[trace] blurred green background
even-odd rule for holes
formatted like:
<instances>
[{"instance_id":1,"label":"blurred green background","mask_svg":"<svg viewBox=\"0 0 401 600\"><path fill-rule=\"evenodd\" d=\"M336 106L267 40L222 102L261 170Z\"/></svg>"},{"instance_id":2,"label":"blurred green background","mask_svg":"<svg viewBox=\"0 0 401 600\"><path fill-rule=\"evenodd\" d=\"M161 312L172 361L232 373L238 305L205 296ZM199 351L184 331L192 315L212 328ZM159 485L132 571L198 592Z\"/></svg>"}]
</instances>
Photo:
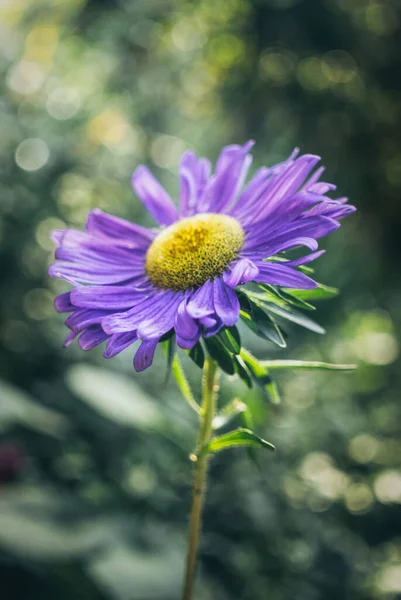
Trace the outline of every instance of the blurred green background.
<instances>
[{"instance_id":1,"label":"blurred green background","mask_svg":"<svg viewBox=\"0 0 401 600\"><path fill-rule=\"evenodd\" d=\"M66 329L53 307L53 296L69 287L46 276L53 250L48 234L54 227L83 227L87 213L93 206L151 226L151 222L130 188L130 175L138 163L147 163L173 194L177 193L176 170L181 152L189 147L214 159L222 145L254 138L256 165L283 160L295 146L323 157L328 177L359 209L340 230L320 245L329 251L317 264L317 279L342 289L339 298L319 305L316 319L328 329L324 338L292 327L288 350L281 351L243 332L244 343L260 357L297 358L359 363L357 374L295 371L278 378L284 404L273 410L256 391L249 392L235 379L223 381L222 402L237 396L252 404L259 417L258 432L278 446L275 455L260 453L258 469L243 449L224 453L213 460L205 518L198 600L391 600L401 597L401 441L399 335L401 315L400 261L401 181L401 3L396 0L0 0L1 133L0 190L0 564L1 600L176 600L180 594L192 469L187 457L195 442L196 420L173 384L164 385L164 359L159 354L153 367L141 375L133 372L131 349L107 362L99 349L86 355L77 346L61 349ZM199 389L200 372L186 360L185 365L195 390Z\"/></svg>"}]
</instances>

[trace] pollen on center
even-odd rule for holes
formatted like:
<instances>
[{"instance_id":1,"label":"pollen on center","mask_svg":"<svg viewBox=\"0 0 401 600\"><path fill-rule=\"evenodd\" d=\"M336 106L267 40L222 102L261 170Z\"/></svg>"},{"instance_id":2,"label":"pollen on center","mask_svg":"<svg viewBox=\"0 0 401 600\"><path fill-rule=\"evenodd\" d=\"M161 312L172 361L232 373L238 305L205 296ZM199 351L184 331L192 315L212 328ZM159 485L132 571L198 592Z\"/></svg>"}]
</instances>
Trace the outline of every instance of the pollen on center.
<instances>
[{"instance_id":1,"label":"pollen on center","mask_svg":"<svg viewBox=\"0 0 401 600\"><path fill-rule=\"evenodd\" d=\"M146 260L146 272L149 278L155 286L165 289L170 289L179 291L201 286L208 280L220 276L227 267L237 256L242 247L244 239L244 232L239 222L231 216L211 213L204 213L180 220L162 231L155 239L147 251Z\"/></svg>"}]
</instances>

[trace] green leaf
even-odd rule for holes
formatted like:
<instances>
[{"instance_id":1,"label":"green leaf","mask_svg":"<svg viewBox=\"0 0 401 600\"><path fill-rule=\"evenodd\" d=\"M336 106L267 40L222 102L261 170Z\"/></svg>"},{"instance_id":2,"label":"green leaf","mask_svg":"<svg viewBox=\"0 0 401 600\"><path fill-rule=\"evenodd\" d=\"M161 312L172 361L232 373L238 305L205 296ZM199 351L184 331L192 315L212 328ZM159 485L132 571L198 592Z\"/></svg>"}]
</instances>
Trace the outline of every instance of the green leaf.
<instances>
[{"instance_id":1,"label":"green leaf","mask_svg":"<svg viewBox=\"0 0 401 600\"><path fill-rule=\"evenodd\" d=\"M172 362L172 372L175 378L177 384L182 394L189 405L199 414L201 410L197 402L196 402L189 384L186 378L179 359L176 353Z\"/></svg>"},{"instance_id":2,"label":"green leaf","mask_svg":"<svg viewBox=\"0 0 401 600\"><path fill-rule=\"evenodd\" d=\"M213 429L217 430L218 429L224 426L234 418L240 414L247 410L247 406L242 401L237 398L235 398L225 406L223 408L219 414L214 417L213 422Z\"/></svg>"},{"instance_id":3,"label":"green leaf","mask_svg":"<svg viewBox=\"0 0 401 600\"><path fill-rule=\"evenodd\" d=\"M232 356L226 348L219 340L216 335L215 337L208 338L204 340L207 349L212 358L215 360L223 371L232 376L235 372L235 364Z\"/></svg>"},{"instance_id":4,"label":"green leaf","mask_svg":"<svg viewBox=\"0 0 401 600\"><path fill-rule=\"evenodd\" d=\"M189 356L201 370L203 368L204 364L205 357L203 349L200 343L198 341L197 344L188 352Z\"/></svg>"},{"instance_id":5,"label":"green leaf","mask_svg":"<svg viewBox=\"0 0 401 600\"><path fill-rule=\"evenodd\" d=\"M330 299L338 295L340 291L336 288L332 287L319 283L317 288L309 290L294 290L286 288L286 292L291 294L299 299L307 301L312 300L317 300L315 301Z\"/></svg>"},{"instance_id":6,"label":"green leaf","mask_svg":"<svg viewBox=\"0 0 401 600\"><path fill-rule=\"evenodd\" d=\"M255 333L259 336L272 342L280 347L286 347L286 342L280 329L270 316L263 311L248 295L240 294L239 298L240 300L241 310L240 315L244 323Z\"/></svg>"},{"instance_id":7,"label":"green leaf","mask_svg":"<svg viewBox=\"0 0 401 600\"><path fill-rule=\"evenodd\" d=\"M240 356L235 356L233 357L235 364L236 372L237 374L243 381L247 386L249 388L253 388L252 379L248 369L246 365Z\"/></svg>"},{"instance_id":8,"label":"green leaf","mask_svg":"<svg viewBox=\"0 0 401 600\"><path fill-rule=\"evenodd\" d=\"M275 288L266 284L259 284L259 287L263 289L267 288L274 291L276 295L277 299L274 303L284 307L285 308L289 304L305 310L316 310L316 307L292 294L292 290L280 288ZM269 294L272 296L274 294Z\"/></svg>"},{"instance_id":9,"label":"green leaf","mask_svg":"<svg viewBox=\"0 0 401 600\"><path fill-rule=\"evenodd\" d=\"M275 450L274 445L261 438L250 430L242 428L240 428L233 431L215 438L205 447L201 450L201 454L208 453L216 453L228 449L241 446L257 448L264 448L273 451Z\"/></svg>"},{"instance_id":10,"label":"green leaf","mask_svg":"<svg viewBox=\"0 0 401 600\"><path fill-rule=\"evenodd\" d=\"M293 309L285 309L271 304L267 305L266 303L265 309L284 319L288 320L297 324L316 333L321 334L326 334L325 329L318 324L314 321L305 315Z\"/></svg>"},{"instance_id":11,"label":"green leaf","mask_svg":"<svg viewBox=\"0 0 401 600\"><path fill-rule=\"evenodd\" d=\"M168 341L175 333L175 331L173 328L171 329L161 337L159 341L162 342Z\"/></svg>"},{"instance_id":12,"label":"green leaf","mask_svg":"<svg viewBox=\"0 0 401 600\"><path fill-rule=\"evenodd\" d=\"M279 369L308 369L310 370L315 369L328 370L349 371L357 369L357 365L351 364L335 364L316 361L287 360L286 360L273 360L269 361L261 361L260 364L270 370Z\"/></svg>"},{"instance_id":13,"label":"green leaf","mask_svg":"<svg viewBox=\"0 0 401 600\"><path fill-rule=\"evenodd\" d=\"M240 354L241 346L241 342L239 333L236 327L232 326L233 327L225 327L216 335L224 346L225 346L228 351L236 355Z\"/></svg>"},{"instance_id":14,"label":"green leaf","mask_svg":"<svg viewBox=\"0 0 401 600\"><path fill-rule=\"evenodd\" d=\"M241 357L249 369L255 381L268 397L272 403L277 404L281 401L278 389L269 372L268 368L248 351L242 348Z\"/></svg>"}]
</instances>

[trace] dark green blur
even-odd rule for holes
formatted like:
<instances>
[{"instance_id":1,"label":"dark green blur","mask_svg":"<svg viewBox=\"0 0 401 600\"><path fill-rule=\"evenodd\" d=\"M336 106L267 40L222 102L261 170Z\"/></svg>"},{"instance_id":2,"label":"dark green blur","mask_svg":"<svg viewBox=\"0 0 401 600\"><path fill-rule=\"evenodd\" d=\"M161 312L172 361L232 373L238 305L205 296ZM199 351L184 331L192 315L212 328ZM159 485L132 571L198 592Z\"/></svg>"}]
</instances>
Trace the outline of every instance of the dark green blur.
<instances>
[{"instance_id":1,"label":"dark green blur","mask_svg":"<svg viewBox=\"0 0 401 600\"><path fill-rule=\"evenodd\" d=\"M0 5L0 152L0 600L177 600L181 586L192 467L188 457L195 443L196 419L171 380L165 385L165 360L160 352L153 367L139 376L132 370L132 350L105 362L100 348L85 355L77 346L61 348L67 330L52 305L54 296L69 286L46 277L53 251L50 230L70 226L82 228L89 210L96 207L150 226L152 222L130 188L130 175L138 163L147 163L174 196L178 190L176 169L181 153L189 147L214 159L222 145L256 139L255 165L270 164L287 158L294 146L323 157L328 180L338 184L338 196L348 195L359 210L320 246L329 250L316 264L318 280L342 289L339 298L320 304L315 316L328 332L324 337L290 326L289 348L281 351L241 330L244 344L260 358L289 358L360 364L357 373L295 371L278 377L284 403L274 407L235 379L222 378L222 403L237 397L252 405L257 415L256 432L277 446L276 454L260 451L250 457L243 448L220 454L213 461L206 509L197 600L394 600L401 595L401 440L399 336L401 313L400 265L401 179L401 13L399 0L1 0ZM198 394L200 373L185 356L185 367Z\"/></svg>"}]
</instances>

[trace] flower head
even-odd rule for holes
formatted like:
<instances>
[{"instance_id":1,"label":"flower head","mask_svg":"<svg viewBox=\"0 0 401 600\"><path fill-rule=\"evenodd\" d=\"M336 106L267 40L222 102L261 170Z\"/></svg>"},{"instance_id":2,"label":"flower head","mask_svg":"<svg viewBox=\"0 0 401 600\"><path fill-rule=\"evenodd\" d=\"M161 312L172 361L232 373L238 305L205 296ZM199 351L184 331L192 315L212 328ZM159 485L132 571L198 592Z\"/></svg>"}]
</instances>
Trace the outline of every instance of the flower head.
<instances>
[{"instance_id":1,"label":"flower head","mask_svg":"<svg viewBox=\"0 0 401 600\"><path fill-rule=\"evenodd\" d=\"M110 358L138 340L142 342L134 357L134 366L139 372L151 365L157 344L162 337L174 329L178 346L190 350L201 337L211 337L224 327L234 325L239 318L240 306L235 287L251 282L301 289L312 289L318 284L297 268L320 256L317 240L338 228L340 219L355 210L344 198L334 200L325 195L336 187L320 180L323 167L312 173L320 158L313 155L298 156L297 150L285 161L270 168L261 167L244 187L252 158L249 152L254 142L225 147L220 154L213 175L209 160L197 157L191 150L183 154L180 164L180 202L178 207L145 166L138 167L132 177L133 189L160 227L150 230L96 210L89 214L85 232L70 229L53 231L57 261L50 266L49 275L67 280L74 286L72 290L57 297L55 304L59 312L70 312L65 322L71 331L66 341L66 346L79 334L79 345L86 351L106 341L105 357ZM301 259L277 261L277 255L300 245L312 251Z\"/></svg>"}]
</instances>

